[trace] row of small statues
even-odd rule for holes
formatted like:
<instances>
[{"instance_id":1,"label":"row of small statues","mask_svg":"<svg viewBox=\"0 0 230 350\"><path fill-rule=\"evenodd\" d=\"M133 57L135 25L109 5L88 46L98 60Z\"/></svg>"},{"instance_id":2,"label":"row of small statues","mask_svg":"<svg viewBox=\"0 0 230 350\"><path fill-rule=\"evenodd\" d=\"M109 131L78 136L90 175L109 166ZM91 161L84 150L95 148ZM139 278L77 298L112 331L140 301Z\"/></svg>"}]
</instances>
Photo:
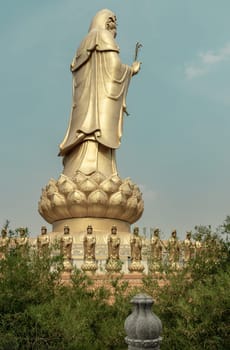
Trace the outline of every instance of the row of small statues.
<instances>
[{"instance_id":1,"label":"row of small statues","mask_svg":"<svg viewBox=\"0 0 230 350\"><path fill-rule=\"evenodd\" d=\"M120 238L117 234L117 227L112 225L111 232L107 237L108 251L108 256L105 267L108 272L120 272L122 268L122 262L119 255L120 245ZM84 261L81 267L82 271L88 271L95 272L98 268L98 266L95 254L96 244L96 237L93 231L93 227L89 224L83 239L84 257ZM131 250L131 264L129 267L130 272L135 271L143 271L145 267L141 264L142 256L141 258L142 240L139 234L139 229L135 227L133 235L130 240ZM64 233L60 240L60 249L64 259L64 266L66 270L72 270L72 247L73 239L70 234L70 230L68 226L64 226ZM49 237L47 233L46 227L43 226L41 230L41 235L37 239L37 245L40 252L49 245Z\"/></svg>"},{"instance_id":2,"label":"row of small statues","mask_svg":"<svg viewBox=\"0 0 230 350\"><path fill-rule=\"evenodd\" d=\"M84 252L84 262L81 267L83 271L96 271L98 267L97 262L95 257L96 239L91 225L89 225L83 240ZM111 233L108 237L108 257L106 265L106 271L120 271L122 267L122 263L119 256L120 240L117 234L117 227L112 225ZM6 229L2 229L0 240L0 259L4 259L9 246L14 246L20 249L25 249L29 244L29 239L26 233L26 228L18 228L18 237L12 238L8 237ZM72 250L73 238L70 234L70 230L68 226L64 226L64 232L60 239L60 251L64 260L64 267L66 271L72 270ZM38 251L41 256L45 252L47 252L50 245L50 237L47 233L47 228L42 225L41 233L37 238L37 245ZM141 239L138 235L137 229L134 229L135 234L138 238L138 243L136 238L131 239L131 254L133 262L140 263L141 259L141 253L142 243ZM137 244L138 246L138 254L137 251ZM144 270L143 266L142 272Z\"/></svg>"},{"instance_id":3,"label":"row of small statues","mask_svg":"<svg viewBox=\"0 0 230 350\"><path fill-rule=\"evenodd\" d=\"M20 228L16 231L18 231L18 237L10 238L8 235L7 229L3 228L1 231L0 244L0 259L5 257L5 253L6 253L10 245L13 246L20 248L28 246L29 242L29 239L27 235L27 230L24 228Z\"/></svg>"},{"instance_id":4,"label":"row of small statues","mask_svg":"<svg viewBox=\"0 0 230 350\"><path fill-rule=\"evenodd\" d=\"M150 242L151 252L150 256L151 258L150 266L150 270L156 270L161 265L163 258L163 252L168 252L168 262L170 266L176 269L180 267L180 258L183 253L183 263L184 265L188 264L191 259L196 255L196 256L200 254L202 250L202 244L201 240L193 241L191 240L192 235L190 231L186 233L186 237L184 241L179 241L177 237L177 231L174 229L171 233L170 239L166 241L162 241L160 238L160 232L159 228L154 228L153 235Z\"/></svg>"},{"instance_id":5,"label":"row of small statues","mask_svg":"<svg viewBox=\"0 0 230 350\"><path fill-rule=\"evenodd\" d=\"M191 239L191 232L187 232L186 239L182 242L178 240L176 230L172 231L170 239L166 241L160 240L160 232L159 228L155 228L150 243L150 258L149 269L154 271L158 269L161 264L163 257L163 252L168 252L168 261L171 266L176 268L179 267L179 262L182 251L183 253L183 261L185 265L191 260L195 253L197 255L202 251L202 242L198 240L194 242ZM111 232L107 238L108 252L108 256L105 267L108 272L119 272L122 268L122 262L119 255L120 245L120 238L117 233L117 227L112 225ZM96 271L98 267L95 255L96 242L96 238L91 225L89 225L83 239L84 257L84 262L81 267L83 271ZM139 228L135 227L130 238L131 258L131 262L128 267L130 272L141 272L145 269L142 263L142 238L139 234ZM70 234L70 230L68 226L64 226L64 232L60 239L60 250L64 260L64 266L66 270L72 270L72 249L73 239ZM50 246L50 237L47 233L46 227L42 225L41 232L37 239L37 247L40 254ZM25 229L22 227L19 231L19 236L14 239L14 244L18 247L25 247L29 242ZM0 242L0 257L4 257L4 251L9 245L10 239L7 235L7 230L3 229L1 233Z\"/></svg>"}]
</instances>

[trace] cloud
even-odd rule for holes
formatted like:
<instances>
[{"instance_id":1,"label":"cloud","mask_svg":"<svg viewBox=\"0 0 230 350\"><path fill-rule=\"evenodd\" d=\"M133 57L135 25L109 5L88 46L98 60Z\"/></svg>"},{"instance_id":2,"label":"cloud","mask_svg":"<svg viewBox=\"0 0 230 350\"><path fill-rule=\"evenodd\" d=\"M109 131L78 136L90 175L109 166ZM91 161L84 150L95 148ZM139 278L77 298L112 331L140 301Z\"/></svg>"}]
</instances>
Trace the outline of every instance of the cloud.
<instances>
[{"instance_id":1,"label":"cloud","mask_svg":"<svg viewBox=\"0 0 230 350\"><path fill-rule=\"evenodd\" d=\"M227 43L224 47L216 51L208 51L204 53L198 53L196 61L190 64L186 65L185 70L185 75L187 79L193 79L204 75L208 73L214 66L230 59L230 43Z\"/></svg>"},{"instance_id":2,"label":"cloud","mask_svg":"<svg viewBox=\"0 0 230 350\"><path fill-rule=\"evenodd\" d=\"M207 70L207 68L203 67L199 67L194 65L191 65L187 66L185 70L185 74L188 79L191 79L202 76L202 75L206 74Z\"/></svg>"},{"instance_id":3,"label":"cloud","mask_svg":"<svg viewBox=\"0 0 230 350\"><path fill-rule=\"evenodd\" d=\"M147 188L147 186L143 184L139 185L141 191L143 195L144 200L151 200L149 201L155 200L157 195L156 192L151 189Z\"/></svg>"}]
</instances>

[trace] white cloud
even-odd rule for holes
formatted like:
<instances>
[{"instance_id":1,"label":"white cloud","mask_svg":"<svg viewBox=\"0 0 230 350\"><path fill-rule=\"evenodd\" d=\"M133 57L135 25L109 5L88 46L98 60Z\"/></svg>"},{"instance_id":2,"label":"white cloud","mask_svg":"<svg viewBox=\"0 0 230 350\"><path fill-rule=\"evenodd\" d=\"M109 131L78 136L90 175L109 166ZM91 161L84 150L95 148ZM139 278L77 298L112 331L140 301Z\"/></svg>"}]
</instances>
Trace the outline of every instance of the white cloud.
<instances>
[{"instance_id":1,"label":"white cloud","mask_svg":"<svg viewBox=\"0 0 230 350\"><path fill-rule=\"evenodd\" d=\"M188 66L187 66L185 70L185 74L188 79L191 79L204 75L206 72L208 70L203 67L199 67L194 65L190 65Z\"/></svg>"},{"instance_id":2,"label":"white cloud","mask_svg":"<svg viewBox=\"0 0 230 350\"><path fill-rule=\"evenodd\" d=\"M205 65L209 65L214 64L223 60L223 56L221 55L216 54L212 52L208 52L206 53L202 53L199 55L201 59L201 62Z\"/></svg>"},{"instance_id":3,"label":"white cloud","mask_svg":"<svg viewBox=\"0 0 230 350\"><path fill-rule=\"evenodd\" d=\"M204 53L199 53L195 62L190 64L186 65L185 72L187 79L191 79L199 77L206 74L210 71L213 66L225 61L230 60L230 43L227 43L224 47L216 51L208 51Z\"/></svg>"},{"instance_id":4,"label":"white cloud","mask_svg":"<svg viewBox=\"0 0 230 350\"><path fill-rule=\"evenodd\" d=\"M142 184L140 185L139 186L141 191L143 195L144 200L155 200L157 195L156 196L156 192L151 189L147 188L147 186L143 184Z\"/></svg>"}]
</instances>

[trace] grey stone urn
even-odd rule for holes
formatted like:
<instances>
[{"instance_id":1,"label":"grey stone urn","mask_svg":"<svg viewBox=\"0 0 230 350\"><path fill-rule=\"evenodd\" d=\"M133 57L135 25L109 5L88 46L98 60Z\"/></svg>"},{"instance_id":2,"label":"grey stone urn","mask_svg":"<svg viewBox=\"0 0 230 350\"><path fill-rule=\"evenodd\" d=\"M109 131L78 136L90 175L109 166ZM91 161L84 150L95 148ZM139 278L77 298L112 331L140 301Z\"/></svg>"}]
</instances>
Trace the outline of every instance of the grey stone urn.
<instances>
[{"instance_id":1,"label":"grey stone urn","mask_svg":"<svg viewBox=\"0 0 230 350\"><path fill-rule=\"evenodd\" d=\"M160 343L162 339L160 335L162 331L162 324L160 320L152 311L153 299L149 296L145 294L138 294L132 298L131 302L133 305L133 312L129 315L125 321L125 330L127 335L125 339L126 344L128 344L128 350L134 350L149 349L160 350Z\"/></svg>"}]
</instances>

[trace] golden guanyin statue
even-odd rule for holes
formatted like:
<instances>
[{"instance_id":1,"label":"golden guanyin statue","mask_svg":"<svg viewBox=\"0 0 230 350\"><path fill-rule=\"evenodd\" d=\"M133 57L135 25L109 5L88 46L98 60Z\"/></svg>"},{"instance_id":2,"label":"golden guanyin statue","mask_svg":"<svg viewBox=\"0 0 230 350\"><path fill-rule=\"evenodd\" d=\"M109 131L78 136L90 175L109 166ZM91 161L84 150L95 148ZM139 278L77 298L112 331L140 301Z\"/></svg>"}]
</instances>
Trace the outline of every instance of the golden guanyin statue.
<instances>
[{"instance_id":1,"label":"golden guanyin statue","mask_svg":"<svg viewBox=\"0 0 230 350\"><path fill-rule=\"evenodd\" d=\"M119 48L115 40L117 29L116 16L111 10L103 9L96 14L91 23L88 34L81 43L74 57L71 65L71 69L73 76L73 101L69 125L64 139L60 146L60 155L64 157L64 169L63 173L71 178L78 170L87 175L98 171L105 175L117 174L115 156L115 150L119 147L122 134L123 118L123 114L126 110L126 95L131 77L140 71L140 62L135 61L131 67L122 63L119 56Z\"/></svg>"},{"instance_id":2,"label":"golden guanyin statue","mask_svg":"<svg viewBox=\"0 0 230 350\"><path fill-rule=\"evenodd\" d=\"M83 271L89 271L94 272L97 270L97 266L95 256L96 238L93 232L93 227L90 225L88 225L86 234L85 234L83 239L84 257L84 262L82 266L81 267Z\"/></svg>"},{"instance_id":3,"label":"golden guanyin statue","mask_svg":"<svg viewBox=\"0 0 230 350\"><path fill-rule=\"evenodd\" d=\"M108 237L107 239L108 247L108 258L106 266L106 270L109 272L118 272L120 271L122 267L122 263L119 257L120 242L120 238L117 234L117 228L114 224L111 229L111 233Z\"/></svg>"},{"instance_id":4,"label":"golden guanyin statue","mask_svg":"<svg viewBox=\"0 0 230 350\"><path fill-rule=\"evenodd\" d=\"M141 262L142 260L142 239L139 235L139 228L137 227L135 227L133 231L133 234L130 239L131 255L131 263L128 268L130 272L142 272L144 269L144 267Z\"/></svg>"},{"instance_id":5,"label":"golden guanyin statue","mask_svg":"<svg viewBox=\"0 0 230 350\"><path fill-rule=\"evenodd\" d=\"M136 58L138 49L141 45L137 42L135 59L131 66L122 63L119 54L119 48L115 40L117 29L117 22L116 15L108 9L103 9L96 14L92 20L88 33L80 44L71 64L72 80L72 105L69 123L65 136L59 147L59 155L63 157L63 170L58 180L50 179L48 185L43 189L39 204L39 211L45 220L53 225L53 232L61 233L63 225L68 224L73 235L79 237L90 222L98 233L102 231L105 235L114 223L123 237L128 242L130 233L130 226L140 218L144 209L142 195L138 186L132 182L130 178L121 179L118 173L115 156L115 151L120 145L122 134L124 112L127 113L126 106L126 96L131 78L139 72L141 64ZM100 243L105 242L102 234L97 236Z\"/></svg>"}]
</instances>

